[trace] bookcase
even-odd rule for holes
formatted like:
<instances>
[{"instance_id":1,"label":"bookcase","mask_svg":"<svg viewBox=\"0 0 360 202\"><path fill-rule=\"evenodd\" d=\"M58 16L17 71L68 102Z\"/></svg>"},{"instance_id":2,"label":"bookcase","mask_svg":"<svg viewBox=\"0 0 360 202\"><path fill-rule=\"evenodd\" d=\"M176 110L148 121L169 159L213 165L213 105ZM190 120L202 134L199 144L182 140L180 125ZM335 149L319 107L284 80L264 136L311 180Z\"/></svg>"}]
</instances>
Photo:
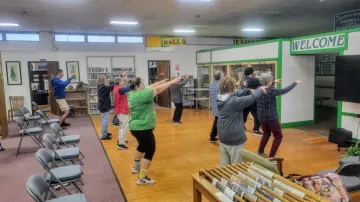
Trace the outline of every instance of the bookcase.
<instances>
[{"instance_id":1,"label":"bookcase","mask_svg":"<svg viewBox=\"0 0 360 202\"><path fill-rule=\"evenodd\" d=\"M101 75L105 75L109 82L114 80L115 78L120 76L122 72L126 72L129 78L135 77L135 56L88 56L86 59L87 65L86 63L87 69L87 76L89 87L89 95L88 100L89 110L89 114L99 114L98 107L97 84L97 78ZM111 94L112 104L113 102L113 95Z\"/></svg>"}]
</instances>

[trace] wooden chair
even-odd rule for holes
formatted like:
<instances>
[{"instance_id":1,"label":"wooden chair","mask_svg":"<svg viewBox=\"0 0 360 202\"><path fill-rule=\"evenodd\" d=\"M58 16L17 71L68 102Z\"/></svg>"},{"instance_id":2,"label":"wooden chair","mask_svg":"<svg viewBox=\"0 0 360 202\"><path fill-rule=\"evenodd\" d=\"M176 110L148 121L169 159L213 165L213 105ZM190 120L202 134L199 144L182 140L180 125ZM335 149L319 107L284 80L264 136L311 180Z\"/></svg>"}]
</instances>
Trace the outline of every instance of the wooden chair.
<instances>
[{"instance_id":1,"label":"wooden chair","mask_svg":"<svg viewBox=\"0 0 360 202\"><path fill-rule=\"evenodd\" d=\"M24 107L24 96L9 96L10 108L8 111L8 121L13 121L15 116L21 116L23 115L19 112L20 108Z\"/></svg>"}]
</instances>

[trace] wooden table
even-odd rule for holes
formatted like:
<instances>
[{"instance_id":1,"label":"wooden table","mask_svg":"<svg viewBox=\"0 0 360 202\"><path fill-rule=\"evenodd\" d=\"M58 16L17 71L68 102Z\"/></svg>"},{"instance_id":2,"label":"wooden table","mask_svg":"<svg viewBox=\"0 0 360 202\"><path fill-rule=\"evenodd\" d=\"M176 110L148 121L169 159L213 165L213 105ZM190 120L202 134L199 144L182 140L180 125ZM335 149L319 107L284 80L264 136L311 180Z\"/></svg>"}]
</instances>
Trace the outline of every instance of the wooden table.
<instances>
[{"instance_id":1,"label":"wooden table","mask_svg":"<svg viewBox=\"0 0 360 202\"><path fill-rule=\"evenodd\" d=\"M199 174L197 173L192 175L193 181L193 202L201 202L202 200L202 195L203 195L211 202L221 202L220 198L214 193L216 193L220 192L219 190L214 187L211 183L204 178L199 176Z\"/></svg>"}]
</instances>

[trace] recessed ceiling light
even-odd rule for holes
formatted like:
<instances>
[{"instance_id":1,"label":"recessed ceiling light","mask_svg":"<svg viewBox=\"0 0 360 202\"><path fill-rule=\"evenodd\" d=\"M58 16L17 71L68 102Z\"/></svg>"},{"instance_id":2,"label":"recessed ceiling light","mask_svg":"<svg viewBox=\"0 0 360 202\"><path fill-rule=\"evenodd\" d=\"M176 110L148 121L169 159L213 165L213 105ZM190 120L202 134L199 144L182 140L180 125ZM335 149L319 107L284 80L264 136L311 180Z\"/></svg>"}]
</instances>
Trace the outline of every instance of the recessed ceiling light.
<instances>
[{"instance_id":1,"label":"recessed ceiling light","mask_svg":"<svg viewBox=\"0 0 360 202\"><path fill-rule=\"evenodd\" d=\"M194 30L187 30L177 29L172 32L177 33L193 33L196 31Z\"/></svg>"},{"instance_id":2,"label":"recessed ceiling light","mask_svg":"<svg viewBox=\"0 0 360 202\"><path fill-rule=\"evenodd\" d=\"M126 25L136 25L139 23L135 21L111 21L110 24Z\"/></svg>"},{"instance_id":3,"label":"recessed ceiling light","mask_svg":"<svg viewBox=\"0 0 360 202\"><path fill-rule=\"evenodd\" d=\"M257 28L246 28L241 31L254 32L260 32L264 30L265 29Z\"/></svg>"},{"instance_id":4,"label":"recessed ceiling light","mask_svg":"<svg viewBox=\"0 0 360 202\"><path fill-rule=\"evenodd\" d=\"M6 26L15 27L19 26L19 24L13 23L0 23L0 26Z\"/></svg>"}]
</instances>

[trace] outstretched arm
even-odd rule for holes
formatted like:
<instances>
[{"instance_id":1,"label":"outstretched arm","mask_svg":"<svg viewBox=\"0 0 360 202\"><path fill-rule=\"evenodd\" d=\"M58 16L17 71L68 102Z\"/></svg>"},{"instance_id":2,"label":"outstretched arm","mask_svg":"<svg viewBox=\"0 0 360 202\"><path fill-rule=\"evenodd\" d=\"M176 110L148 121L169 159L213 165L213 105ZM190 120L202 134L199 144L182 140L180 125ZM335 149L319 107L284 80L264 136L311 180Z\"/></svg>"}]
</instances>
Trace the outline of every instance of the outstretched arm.
<instances>
[{"instance_id":1,"label":"outstretched arm","mask_svg":"<svg viewBox=\"0 0 360 202\"><path fill-rule=\"evenodd\" d=\"M120 95L128 93L130 91L131 91L130 87L127 86L119 88L118 92Z\"/></svg>"},{"instance_id":2,"label":"outstretched arm","mask_svg":"<svg viewBox=\"0 0 360 202\"><path fill-rule=\"evenodd\" d=\"M154 97L161 93L167 89L173 84L178 82L183 78L179 77L177 78L176 78L170 81L163 83L159 85L154 88L154 95L153 95Z\"/></svg>"},{"instance_id":3,"label":"outstretched arm","mask_svg":"<svg viewBox=\"0 0 360 202\"><path fill-rule=\"evenodd\" d=\"M176 88L180 88L185 85L188 81L188 79L184 79L181 81L173 84L172 86Z\"/></svg>"},{"instance_id":4,"label":"outstretched arm","mask_svg":"<svg viewBox=\"0 0 360 202\"><path fill-rule=\"evenodd\" d=\"M298 83L294 82L292 84L285 88L281 89L275 89L275 88L272 90L274 95L277 96L283 95L291 91L297 84Z\"/></svg>"},{"instance_id":5,"label":"outstretched arm","mask_svg":"<svg viewBox=\"0 0 360 202\"><path fill-rule=\"evenodd\" d=\"M65 88L66 87L70 84L71 80L71 78L66 79L68 80L62 81L61 80L57 82L56 83L57 86Z\"/></svg>"},{"instance_id":6,"label":"outstretched arm","mask_svg":"<svg viewBox=\"0 0 360 202\"><path fill-rule=\"evenodd\" d=\"M162 80L153 84L149 85L147 88L153 89L158 86L167 82L169 80L165 79L163 80Z\"/></svg>"},{"instance_id":7,"label":"outstretched arm","mask_svg":"<svg viewBox=\"0 0 360 202\"><path fill-rule=\"evenodd\" d=\"M243 109L251 105L257 100L260 98L262 93L263 93L263 89L262 89L258 88L260 89L255 90L253 94L241 97L237 97L236 100L236 110L238 111Z\"/></svg>"}]
</instances>

